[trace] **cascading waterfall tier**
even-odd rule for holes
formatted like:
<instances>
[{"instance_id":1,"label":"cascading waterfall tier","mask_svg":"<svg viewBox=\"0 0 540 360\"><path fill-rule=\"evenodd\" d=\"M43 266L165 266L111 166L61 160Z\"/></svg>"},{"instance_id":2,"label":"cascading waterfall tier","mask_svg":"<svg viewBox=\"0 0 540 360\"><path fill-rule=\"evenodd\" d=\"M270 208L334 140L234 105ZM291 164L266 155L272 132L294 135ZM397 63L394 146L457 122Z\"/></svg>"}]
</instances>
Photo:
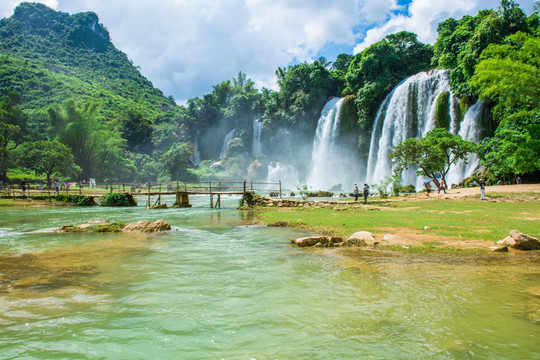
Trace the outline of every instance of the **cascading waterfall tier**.
<instances>
[{"instance_id":1,"label":"cascading waterfall tier","mask_svg":"<svg viewBox=\"0 0 540 360\"><path fill-rule=\"evenodd\" d=\"M346 189L352 189L356 177L358 156L354 152L354 150L342 145L339 138L340 134L340 124L341 112L344 98L332 98L324 107L321 113L318 123L313 143L311 165L307 183L314 190L328 190L341 184Z\"/></svg>"},{"instance_id":2,"label":"cascading waterfall tier","mask_svg":"<svg viewBox=\"0 0 540 360\"><path fill-rule=\"evenodd\" d=\"M256 118L253 122L253 137L252 154L255 158L256 157L261 154L262 154L262 147L261 134L262 132L263 122Z\"/></svg>"},{"instance_id":3,"label":"cascading waterfall tier","mask_svg":"<svg viewBox=\"0 0 540 360\"><path fill-rule=\"evenodd\" d=\"M229 142L231 141L235 134L235 128L228 133L226 134L220 153L220 159L221 159L225 156L226 148Z\"/></svg>"},{"instance_id":4,"label":"cascading waterfall tier","mask_svg":"<svg viewBox=\"0 0 540 360\"><path fill-rule=\"evenodd\" d=\"M392 175L391 161L387 158L394 146L408 138L421 137L436 126L435 118L437 99L443 92L450 92L450 86L447 72L441 69L417 74L406 79L396 86L383 102L377 112L372 133L367 169L367 182L371 185ZM403 183L421 186L424 180L417 177L413 168L403 174ZM455 122L455 114L451 112L451 123Z\"/></svg>"},{"instance_id":5,"label":"cascading waterfall tier","mask_svg":"<svg viewBox=\"0 0 540 360\"><path fill-rule=\"evenodd\" d=\"M448 72L444 70L434 70L429 72L422 72L406 79L396 86L383 102L377 112L372 133L367 169L366 181L370 184L374 184L392 175L391 161L387 158L394 146L409 138L419 138L437 126L436 119L437 101L440 95L445 92L449 92L448 105L450 122L448 126L450 132L460 135L464 140L480 141L482 103L480 102L471 107L466 114L461 125L457 115L458 101L452 94L449 82ZM478 164L476 157L471 154L468 165L461 164L452 166L447 181L449 183L462 181L463 176L470 176ZM403 184L414 184L418 191L422 186L425 179L416 175L416 169L409 169L402 174Z\"/></svg>"}]
</instances>

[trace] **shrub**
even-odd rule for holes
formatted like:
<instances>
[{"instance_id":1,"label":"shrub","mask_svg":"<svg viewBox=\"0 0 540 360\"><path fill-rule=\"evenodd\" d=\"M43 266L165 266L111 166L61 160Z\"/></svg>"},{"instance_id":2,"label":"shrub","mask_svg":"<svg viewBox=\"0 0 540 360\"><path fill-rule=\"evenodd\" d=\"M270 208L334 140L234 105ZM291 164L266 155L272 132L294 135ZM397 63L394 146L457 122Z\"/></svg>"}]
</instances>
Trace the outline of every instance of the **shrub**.
<instances>
[{"instance_id":1,"label":"shrub","mask_svg":"<svg viewBox=\"0 0 540 360\"><path fill-rule=\"evenodd\" d=\"M76 204L80 206L92 206L97 205L93 197L91 196L76 195L66 194L59 194L54 197L56 201Z\"/></svg>"},{"instance_id":2,"label":"shrub","mask_svg":"<svg viewBox=\"0 0 540 360\"><path fill-rule=\"evenodd\" d=\"M125 193L111 193L103 195L100 199L101 206L137 206L137 203L133 195Z\"/></svg>"}]
</instances>

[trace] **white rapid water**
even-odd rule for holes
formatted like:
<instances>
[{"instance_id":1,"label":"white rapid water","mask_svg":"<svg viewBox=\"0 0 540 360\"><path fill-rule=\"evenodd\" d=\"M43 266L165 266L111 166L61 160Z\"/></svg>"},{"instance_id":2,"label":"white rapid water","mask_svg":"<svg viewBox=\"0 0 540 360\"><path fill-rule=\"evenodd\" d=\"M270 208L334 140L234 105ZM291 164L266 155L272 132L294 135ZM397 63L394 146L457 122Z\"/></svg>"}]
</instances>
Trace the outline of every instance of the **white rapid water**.
<instances>
[{"instance_id":1,"label":"white rapid water","mask_svg":"<svg viewBox=\"0 0 540 360\"><path fill-rule=\"evenodd\" d=\"M225 136L224 140L220 153L220 159L222 159L225 155L227 145L235 135L235 129L233 129Z\"/></svg>"},{"instance_id":2,"label":"white rapid water","mask_svg":"<svg viewBox=\"0 0 540 360\"><path fill-rule=\"evenodd\" d=\"M328 190L338 184L341 184L343 190L352 190L353 184L359 180L355 176L358 169L356 165L358 156L354 150L341 145L339 139L339 135L341 111L344 98L332 98L323 108L317 127L313 143L312 156L310 170L307 180L307 184L314 190Z\"/></svg>"},{"instance_id":3,"label":"white rapid water","mask_svg":"<svg viewBox=\"0 0 540 360\"><path fill-rule=\"evenodd\" d=\"M267 183L276 183L280 181L282 182L282 188L285 190L291 190L296 191L296 186L300 184L299 179L299 175L296 169L292 166L277 162L273 162L268 166L268 170Z\"/></svg>"},{"instance_id":4,"label":"white rapid water","mask_svg":"<svg viewBox=\"0 0 540 360\"><path fill-rule=\"evenodd\" d=\"M366 179L369 184L374 184L392 175L391 161L387 157L395 145L411 137L421 137L436 126L435 115L437 99L440 94L450 90L448 74L445 70L434 70L429 72L423 72L409 77L395 87L380 106L376 116L372 133L370 152L368 157L367 174ZM422 186L424 179L415 175L415 169L410 169L403 174L403 184L414 184L418 190ZM456 100L450 95L450 111L451 125L456 122L455 112Z\"/></svg>"},{"instance_id":5,"label":"white rapid water","mask_svg":"<svg viewBox=\"0 0 540 360\"><path fill-rule=\"evenodd\" d=\"M198 136L195 137L194 146L194 151L190 159L192 163L194 166L198 166L200 164L201 160L201 155L199 147L199 143Z\"/></svg>"},{"instance_id":6,"label":"white rapid water","mask_svg":"<svg viewBox=\"0 0 540 360\"><path fill-rule=\"evenodd\" d=\"M256 118L253 122L253 136L252 155L255 157L261 154L262 152L261 134L263 125L263 122Z\"/></svg>"},{"instance_id":7,"label":"white rapid water","mask_svg":"<svg viewBox=\"0 0 540 360\"><path fill-rule=\"evenodd\" d=\"M484 102L479 101L471 106L466 113L460 125L458 134L462 139L477 142L481 141L480 135L482 132L482 128L483 124L481 120L484 112ZM459 183L465 178L471 176L478 167L480 159L474 154L470 154L467 159L467 165L462 161L452 166L447 176L447 183L450 185Z\"/></svg>"}]
</instances>

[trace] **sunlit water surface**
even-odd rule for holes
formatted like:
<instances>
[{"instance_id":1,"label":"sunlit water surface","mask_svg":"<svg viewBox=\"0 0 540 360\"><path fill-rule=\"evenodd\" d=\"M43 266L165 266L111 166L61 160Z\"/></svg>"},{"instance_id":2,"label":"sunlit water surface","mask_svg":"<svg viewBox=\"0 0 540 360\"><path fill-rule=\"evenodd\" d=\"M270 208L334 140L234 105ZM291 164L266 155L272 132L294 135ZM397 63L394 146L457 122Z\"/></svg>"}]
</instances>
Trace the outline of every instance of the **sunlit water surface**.
<instances>
[{"instance_id":1,"label":"sunlit water surface","mask_svg":"<svg viewBox=\"0 0 540 360\"><path fill-rule=\"evenodd\" d=\"M359 253L352 257L335 250L306 250L290 246L288 239L302 234L290 229L249 226L251 213L235 210L238 199L224 200L222 209L210 209L207 198L191 198L191 209L146 210L142 205L136 208L2 208L0 215L0 313L0 359L374 359L540 359L540 300L529 289L540 287L540 256L499 254L481 258L447 258ZM62 225L102 219L130 222L146 219L153 220L164 218L174 227L172 231L159 234L60 234L53 231Z\"/></svg>"}]
</instances>

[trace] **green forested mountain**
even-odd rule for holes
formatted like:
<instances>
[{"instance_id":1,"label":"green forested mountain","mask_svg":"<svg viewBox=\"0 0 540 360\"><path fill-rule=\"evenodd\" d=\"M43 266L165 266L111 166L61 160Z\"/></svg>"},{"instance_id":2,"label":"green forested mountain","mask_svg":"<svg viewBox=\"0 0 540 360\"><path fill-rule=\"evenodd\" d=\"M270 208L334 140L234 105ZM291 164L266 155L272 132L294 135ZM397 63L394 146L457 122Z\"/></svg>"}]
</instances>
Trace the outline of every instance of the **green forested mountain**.
<instances>
[{"instance_id":1,"label":"green forested mountain","mask_svg":"<svg viewBox=\"0 0 540 360\"><path fill-rule=\"evenodd\" d=\"M539 19L537 11L528 17L512 0L502 0L499 8L480 11L477 15L443 21L438 27L439 37L433 46L420 43L415 34L407 32L392 34L355 55L341 53L333 64L322 59L275 70L280 90L255 89L253 82L240 72L236 78L216 84L209 94L189 100L186 106L177 106L144 78L130 60L111 43L108 32L98 21L97 15L90 12L70 15L52 10L42 4L22 3L17 7L13 16L0 21L0 177L5 180L7 168L41 171L42 167L32 166L17 149L29 149L28 143L39 140L49 141L54 144L39 143L39 148L51 148L66 145L72 152L74 164L58 170L55 176L142 181L171 180L264 178L267 164L280 158L294 158L300 173L311 155L311 144L321 109L331 97L345 97L341 119L342 141L357 152L359 159L366 156L376 111L385 97L406 77L435 68L449 70L452 92L459 98L459 108L463 114L479 97L491 109L494 133L482 143L483 170L487 176L504 177L537 172L540 167L540 93L539 74L540 60ZM267 152L261 154L254 150L261 142ZM441 106L442 113L449 110Z\"/></svg>"},{"instance_id":2,"label":"green forested mountain","mask_svg":"<svg viewBox=\"0 0 540 360\"><path fill-rule=\"evenodd\" d=\"M90 12L71 15L55 11L40 3L22 3L15 10L13 17L0 20L0 75L2 83L0 95L6 95L10 91L17 91L21 96L20 108L33 109L42 108L51 103L60 103L71 96L83 100L96 100L103 103L102 110L106 115L112 117L125 110L135 107L146 113L156 115L163 104L171 107L175 103L168 99L145 78L138 71L124 53L115 48L111 42L107 31L98 21L97 15Z\"/></svg>"}]
</instances>

